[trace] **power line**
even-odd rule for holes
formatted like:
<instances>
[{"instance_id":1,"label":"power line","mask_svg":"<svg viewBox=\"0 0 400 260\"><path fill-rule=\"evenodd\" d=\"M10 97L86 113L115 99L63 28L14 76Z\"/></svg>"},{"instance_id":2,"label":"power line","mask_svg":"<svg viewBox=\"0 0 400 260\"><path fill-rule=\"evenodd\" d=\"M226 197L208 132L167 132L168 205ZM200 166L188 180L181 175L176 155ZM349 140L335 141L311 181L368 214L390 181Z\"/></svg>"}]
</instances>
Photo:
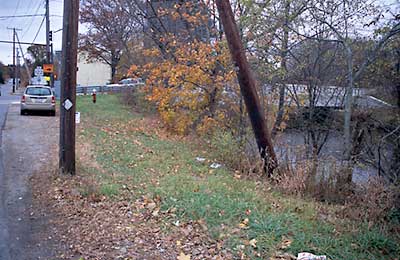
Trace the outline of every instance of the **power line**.
<instances>
[{"instance_id":1,"label":"power line","mask_svg":"<svg viewBox=\"0 0 400 260\"><path fill-rule=\"evenodd\" d=\"M38 16L42 16L45 14L26 14L24 15L20 15L4 16L0 16L0 19L3 19L18 18L33 17Z\"/></svg>"},{"instance_id":2,"label":"power line","mask_svg":"<svg viewBox=\"0 0 400 260\"><path fill-rule=\"evenodd\" d=\"M25 10L29 11L33 2L33 0L30 0L29 4L25 6L28 8Z\"/></svg>"},{"instance_id":3,"label":"power line","mask_svg":"<svg viewBox=\"0 0 400 260\"><path fill-rule=\"evenodd\" d=\"M29 42L19 42L19 44L24 45L29 45L42 46L46 46L46 44L33 43ZM0 40L0 43L4 43L11 44L14 42L12 41Z\"/></svg>"},{"instance_id":4,"label":"power line","mask_svg":"<svg viewBox=\"0 0 400 260\"><path fill-rule=\"evenodd\" d=\"M30 29L32 25L35 18L33 16L30 22L29 26L27 26L27 28L22 36L23 39L24 37L25 36L27 32L29 32ZM43 2L40 1L39 4L36 9L35 14L39 14L38 13L40 9L41 5Z\"/></svg>"},{"instance_id":5,"label":"power line","mask_svg":"<svg viewBox=\"0 0 400 260\"><path fill-rule=\"evenodd\" d=\"M13 14L13 16L15 16L19 7L20 1L21 0L18 0L15 10ZM9 23L8 25L10 25L13 20L13 18Z\"/></svg>"},{"instance_id":6,"label":"power line","mask_svg":"<svg viewBox=\"0 0 400 260\"><path fill-rule=\"evenodd\" d=\"M38 30L32 42L32 43L35 42L36 39L42 27L46 17L44 16L42 20Z\"/></svg>"}]
</instances>

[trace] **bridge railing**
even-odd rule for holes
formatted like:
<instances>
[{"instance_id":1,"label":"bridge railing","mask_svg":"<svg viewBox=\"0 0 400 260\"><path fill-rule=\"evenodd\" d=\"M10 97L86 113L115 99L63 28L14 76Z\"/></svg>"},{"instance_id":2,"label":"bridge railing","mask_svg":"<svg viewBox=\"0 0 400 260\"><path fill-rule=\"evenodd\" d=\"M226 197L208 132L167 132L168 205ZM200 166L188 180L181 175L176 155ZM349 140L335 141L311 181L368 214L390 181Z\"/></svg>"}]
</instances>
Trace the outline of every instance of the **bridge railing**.
<instances>
[{"instance_id":1,"label":"bridge railing","mask_svg":"<svg viewBox=\"0 0 400 260\"><path fill-rule=\"evenodd\" d=\"M85 95L90 95L95 89L97 94L108 93L120 93L125 91L134 89L134 88L143 85L141 84L138 84L134 85L117 85L119 86L114 85L110 85L92 86L77 86L76 89L76 94Z\"/></svg>"}]
</instances>

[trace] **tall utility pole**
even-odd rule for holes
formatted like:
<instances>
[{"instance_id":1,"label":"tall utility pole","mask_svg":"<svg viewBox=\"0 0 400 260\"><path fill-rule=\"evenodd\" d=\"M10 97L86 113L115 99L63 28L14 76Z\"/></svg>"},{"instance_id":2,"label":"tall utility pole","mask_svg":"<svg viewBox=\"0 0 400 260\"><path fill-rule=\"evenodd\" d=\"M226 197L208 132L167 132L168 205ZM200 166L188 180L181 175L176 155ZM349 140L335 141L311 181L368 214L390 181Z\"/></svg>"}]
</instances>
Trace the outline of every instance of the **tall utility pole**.
<instances>
[{"instance_id":1,"label":"tall utility pole","mask_svg":"<svg viewBox=\"0 0 400 260\"><path fill-rule=\"evenodd\" d=\"M19 39L18 34L19 33L16 33L16 37L19 47L19 49L21 52L24 63L25 68L27 73L28 84L32 83L31 82L31 74L29 69L27 60L26 60L24 52L21 45L22 44Z\"/></svg>"},{"instance_id":2,"label":"tall utility pole","mask_svg":"<svg viewBox=\"0 0 400 260\"><path fill-rule=\"evenodd\" d=\"M19 89L20 79L20 62L19 57L20 59L18 48L16 50L17 54L16 59L17 59L16 64L17 68L16 66L16 72L17 78L16 76L17 80L16 85L16 89Z\"/></svg>"},{"instance_id":3,"label":"tall utility pole","mask_svg":"<svg viewBox=\"0 0 400 260\"><path fill-rule=\"evenodd\" d=\"M261 157L265 160L264 165L269 176L277 166L277 159L274 150L271 135L267 127L266 119L260 105L259 98L256 89L256 83L246 56L244 47L241 40L238 28L236 24L231 6L229 0L216 0L217 7L229 47L231 55L236 67L238 68L237 75L240 87L241 93L243 96L250 119L255 137Z\"/></svg>"},{"instance_id":4,"label":"tall utility pole","mask_svg":"<svg viewBox=\"0 0 400 260\"><path fill-rule=\"evenodd\" d=\"M14 27L13 29L13 84L12 93L15 93L16 85L16 61L15 63L16 59L15 54L16 48L15 43L17 42L15 41L16 35L16 31Z\"/></svg>"},{"instance_id":5,"label":"tall utility pole","mask_svg":"<svg viewBox=\"0 0 400 260\"><path fill-rule=\"evenodd\" d=\"M51 43L52 39L50 39L52 33L50 30L50 19L49 8L50 10L49 4L49 0L46 0L46 60L47 64L53 64L52 55ZM50 78L50 85L53 89L54 85L54 82L53 73L51 73Z\"/></svg>"},{"instance_id":6,"label":"tall utility pole","mask_svg":"<svg viewBox=\"0 0 400 260\"><path fill-rule=\"evenodd\" d=\"M79 2L79 0L64 0L63 27L62 58L61 98L60 101L60 139L59 168L61 173L75 175L75 119L76 97L76 84L77 62L78 34Z\"/></svg>"},{"instance_id":7,"label":"tall utility pole","mask_svg":"<svg viewBox=\"0 0 400 260\"><path fill-rule=\"evenodd\" d=\"M15 54L16 48L15 43L16 45L16 30L21 31L21 29L14 28L10 28L6 27L8 28L6 29L13 30L13 85L12 92L15 93L16 81L16 59Z\"/></svg>"},{"instance_id":8,"label":"tall utility pole","mask_svg":"<svg viewBox=\"0 0 400 260\"><path fill-rule=\"evenodd\" d=\"M49 37L50 31L50 25L49 4L49 0L46 0L46 61L49 65L51 61L50 54L51 56L50 49L50 41Z\"/></svg>"}]
</instances>

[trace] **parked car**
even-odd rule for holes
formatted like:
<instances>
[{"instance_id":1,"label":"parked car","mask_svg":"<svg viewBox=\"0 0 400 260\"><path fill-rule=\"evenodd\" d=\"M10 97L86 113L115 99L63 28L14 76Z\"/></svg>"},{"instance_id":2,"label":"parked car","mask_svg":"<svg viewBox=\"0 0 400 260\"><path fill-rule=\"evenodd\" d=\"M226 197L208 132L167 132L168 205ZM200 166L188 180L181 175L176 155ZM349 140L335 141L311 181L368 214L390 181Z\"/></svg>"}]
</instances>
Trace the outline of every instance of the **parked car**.
<instances>
[{"instance_id":1,"label":"parked car","mask_svg":"<svg viewBox=\"0 0 400 260\"><path fill-rule=\"evenodd\" d=\"M134 88L135 87L143 86L145 85L144 81L140 78L127 78L122 80L117 83L113 84L108 84L105 86L113 88L114 87L130 87Z\"/></svg>"},{"instance_id":2,"label":"parked car","mask_svg":"<svg viewBox=\"0 0 400 260\"><path fill-rule=\"evenodd\" d=\"M51 116L55 116L56 110L55 101L55 96L51 88L47 86L41 85L28 85L21 99L21 103L20 110L22 116L30 111L48 111Z\"/></svg>"},{"instance_id":3,"label":"parked car","mask_svg":"<svg viewBox=\"0 0 400 260\"><path fill-rule=\"evenodd\" d=\"M131 86L137 85L141 85L144 84L143 80L140 78L126 78L128 79L124 79L120 81L119 80L119 84Z\"/></svg>"}]
</instances>

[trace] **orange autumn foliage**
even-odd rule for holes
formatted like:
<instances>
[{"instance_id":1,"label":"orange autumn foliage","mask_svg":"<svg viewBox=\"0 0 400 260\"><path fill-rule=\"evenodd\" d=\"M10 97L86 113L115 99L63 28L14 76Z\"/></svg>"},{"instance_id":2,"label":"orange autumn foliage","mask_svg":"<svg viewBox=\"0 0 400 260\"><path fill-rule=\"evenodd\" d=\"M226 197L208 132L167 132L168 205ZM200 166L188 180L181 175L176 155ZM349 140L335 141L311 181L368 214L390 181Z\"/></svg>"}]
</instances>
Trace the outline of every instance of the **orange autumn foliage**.
<instances>
[{"instance_id":1,"label":"orange autumn foliage","mask_svg":"<svg viewBox=\"0 0 400 260\"><path fill-rule=\"evenodd\" d=\"M147 99L156 105L161 118L166 125L172 130L180 134L186 134L189 130L194 129L201 133L203 133L224 125L225 112L220 106L224 99L224 94L228 86L236 85L235 81L236 75L231 64L229 53L226 45L219 43L208 43L196 41L185 43L174 40L169 42L173 49L170 53L173 59L160 59L161 54L158 49L150 49L145 51L145 55L152 61L139 68L135 66L131 67L130 74L140 74L146 76L146 87Z\"/></svg>"}]
</instances>

